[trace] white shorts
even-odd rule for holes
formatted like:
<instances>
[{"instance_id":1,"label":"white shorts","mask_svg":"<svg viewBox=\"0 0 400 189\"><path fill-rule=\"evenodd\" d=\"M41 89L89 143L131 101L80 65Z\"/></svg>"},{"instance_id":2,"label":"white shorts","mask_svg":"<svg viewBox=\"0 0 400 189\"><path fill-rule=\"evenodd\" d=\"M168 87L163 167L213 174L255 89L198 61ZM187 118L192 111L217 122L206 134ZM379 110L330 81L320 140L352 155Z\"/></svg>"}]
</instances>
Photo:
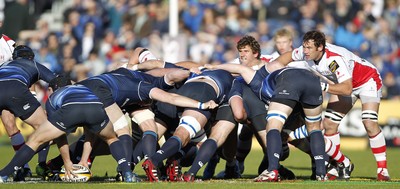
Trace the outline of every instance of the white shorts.
<instances>
[{"instance_id":1,"label":"white shorts","mask_svg":"<svg viewBox=\"0 0 400 189\"><path fill-rule=\"evenodd\" d=\"M357 99L360 99L362 104L363 103L374 102L379 103L381 99L382 95L382 89L377 90L377 85L373 78L370 78L368 81L356 89L353 89L352 95L352 97L354 103Z\"/></svg>"}]
</instances>

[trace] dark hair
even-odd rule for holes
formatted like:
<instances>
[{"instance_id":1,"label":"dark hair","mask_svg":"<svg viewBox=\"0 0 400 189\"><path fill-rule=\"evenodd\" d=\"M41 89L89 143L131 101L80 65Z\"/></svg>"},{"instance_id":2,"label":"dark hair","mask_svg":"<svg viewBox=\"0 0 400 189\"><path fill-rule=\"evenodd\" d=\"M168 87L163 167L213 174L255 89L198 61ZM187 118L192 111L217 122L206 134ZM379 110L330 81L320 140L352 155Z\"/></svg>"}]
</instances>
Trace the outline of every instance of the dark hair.
<instances>
[{"instance_id":1,"label":"dark hair","mask_svg":"<svg viewBox=\"0 0 400 189\"><path fill-rule=\"evenodd\" d=\"M247 35L243 37L237 42L237 50L238 50L245 47L247 45L249 45L253 52L254 53L258 53L257 59L260 59L261 55L261 50L260 45L256 40L254 37Z\"/></svg>"},{"instance_id":2,"label":"dark hair","mask_svg":"<svg viewBox=\"0 0 400 189\"><path fill-rule=\"evenodd\" d=\"M49 83L49 87L53 89L53 91L55 91L60 88L65 86L70 85L72 84L70 79L69 78L69 77L61 75L58 76L50 81Z\"/></svg>"},{"instance_id":3,"label":"dark hair","mask_svg":"<svg viewBox=\"0 0 400 189\"><path fill-rule=\"evenodd\" d=\"M34 54L34 53L31 48L25 45L20 45L16 47L13 52L12 57L14 60L20 58L26 59L33 60L35 55Z\"/></svg>"},{"instance_id":4,"label":"dark hair","mask_svg":"<svg viewBox=\"0 0 400 189\"><path fill-rule=\"evenodd\" d=\"M317 31L309 31L304 35L303 39L303 43L310 41L308 40L313 40L314 44L317 48L322 45L323 49L324 52L325 48L326 42L325 34L323 32Z\"/></svg>"}]
</instances>

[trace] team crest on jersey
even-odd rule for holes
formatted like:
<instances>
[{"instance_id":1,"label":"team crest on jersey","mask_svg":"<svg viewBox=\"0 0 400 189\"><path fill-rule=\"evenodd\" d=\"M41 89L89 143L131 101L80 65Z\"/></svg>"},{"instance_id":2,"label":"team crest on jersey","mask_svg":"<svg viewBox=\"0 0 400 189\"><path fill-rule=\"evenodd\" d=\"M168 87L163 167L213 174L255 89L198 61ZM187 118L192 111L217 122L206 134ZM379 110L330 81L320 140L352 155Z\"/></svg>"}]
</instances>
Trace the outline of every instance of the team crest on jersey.
<instances>
[{"instance_id":1,"label":"team crest on jersey","mask_svg":"<svg viewBox=\"0 0 400 189\"><path fill-rule=\"evenodd\" d=\"M331 72L335 72L339 67L338 63L334 60L335 61L332 61L329 65L329 69Z\"/></svg>"}]
</instances>

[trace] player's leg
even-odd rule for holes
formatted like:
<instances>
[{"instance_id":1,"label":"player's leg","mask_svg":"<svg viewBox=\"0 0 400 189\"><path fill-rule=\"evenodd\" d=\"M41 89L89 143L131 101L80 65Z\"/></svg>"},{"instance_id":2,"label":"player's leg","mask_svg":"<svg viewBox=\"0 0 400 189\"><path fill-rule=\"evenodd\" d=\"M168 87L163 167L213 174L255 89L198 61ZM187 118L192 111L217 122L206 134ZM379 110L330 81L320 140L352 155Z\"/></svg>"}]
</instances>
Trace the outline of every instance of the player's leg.
<instances>
[{"instance_id":1,"label":"player's leg","mask_svg":"<svg viewBox=\"0 0 400 189\"><path fill-rule=\"evenodd\" d=\"M269 162L267 170L266 170L253 180L257 182L275 182L280 181L279 174L278 175L279 163L280 156L282 149L282 144L281 133L280 133L287 118L291 113L294 107L297 102L292 100L284 99L274 99L278 102L273 101L270 103L269 108L267 115L267 124L266 128L267 134L267 148L268 162Z\"/></svg>"},{"instance_id":2,"label":"player's leg","mask_svg":"<svg viewBox=\"0 0 400 189\"><path fill-rule=\"evenodd\" d=\"M322 119L321 115L322 111L322 106L320 105L316 107L314 106L308 106L304 104L303 103L303 107L305 115L305 119L308 133L309 133L310 139L310 144L311 152L313 156L315 162L316 168L316 179L322 181L327 180L326 173L325 161L324 157L325 151L325 147L324 138L322 132L320 128L321 119Z\"/></svg>"},{"instance_id":3,"label":"player's leg","mask_svg":"<svg viewBox=\"0 0 400 189\"><path fill-rule=\"evenodd\" d=\"M156 151L157 144L158 138L158 131L154 116L155 116L153 112L148 109L143 109L145 110L137 110L131 113L132 119L133 120L139 125L139 127L143 133L141 140L141 146L144 158L145 159L152 156Z\"/></svg>"},{"instance_id":4,"label":"player's leg","mask_svg":"<svg viewBox=\"0 0 400 189\"><path fill-rule=\"evenodd\" d=\"M157 167L154 165L157 165L165 159L174 155L183 147L195 136L197 132L201 130L207 122L207 117L203 114L195 110L189 110L184 111L181 119L179 125L175 131L172 137L168 139L160 149L152 156L143 163L142 166L144 168L149 179L149 181L158 181Z\"/></svg>"},{"instance_id":5,"label":"player's leg","mask_svg":"<svg viewBox=\"0 0 400 189\"><path fill-rule=\"evenodd\" d=\"M113 126L110 121L106 126L99 134L99 135L108 145L110 149L111 154L118 164L118 168L123 174L125 183L126 182L136 182L138 181L136 175L134 175L131 171L129 162L126 158L126 156L125 151L121 148L121 144L120 140L116 137Z\"/></svg>"},{"instance_id":6,"label":"player's leg","mask_svg":"<svg viewBox=\"0 0 400 189\"><path fill-rule=\"evenodd\" d=\"M335 170L330 169L336 169L339 173L337 176L341 179L349 179L352 169L353 171L354 166L351 162L350 159L343 154L340 149L340 134L338 130L339 125L344 116L349 112L355 100L350 97L346 97L334 95L331 95L327 107L325 114L325 118L323 120L322 125L325 130L324 136L326 140L325 141L325 149L328 155L337 162L343 167L348 169L348 173L344 174L338 170L340 167L333 166L329 165L327 170L329 179L333 179L336 177Z\"/></svg>"},{"instance_id":7,"label":"player's leg","mask_svg":"<svg viewBox=\"0 0 400 189\"><path fill-rule=\"evenodd\" d=\"M376 101L381 99L360 95L360 97L362 104L362 121L369 137L369 143L377 164L377 180L381 181L385 181L390 180L390 178L387 167L386 150L386 146L385 137L378 124L378 118L379 102Z\"/></svg>"},{"instance_id":8,"label":"player's leg","mask_svg":"<svg viewBox=\"0 0 400 189\"><path fill-rule=\"evenodd\" d=\"M7 110L3 110L1 115L1 119L5 128L6 131L11 141L11 145L12 145L15 152L19 150L25 143L24 137L18 128L16 124L15 116L10 112ZM24 173L26 173L24 177L27 176L31 176L32 174L30 168L28 164L25 164L23 169Z\"/></svg>"},{"instance_id":9,"label":"player's leg","mask_svg":"<svg viewBox=\"0 0 400 189\"><path fill-rule=\"evenodd\" d=\"M33 132L29 139L24 146L20 148L20 149L14 156L10 163L0 171L0 175L2 178L6 177L10 175L15 171L15 167L20 167L24 165L26 163L30 161L38 149L40 150L44 145L47 142L64 134L64 132L60 130L53 126L50 122L47 121L44 123Z\"/></svg>"}]
</instances>

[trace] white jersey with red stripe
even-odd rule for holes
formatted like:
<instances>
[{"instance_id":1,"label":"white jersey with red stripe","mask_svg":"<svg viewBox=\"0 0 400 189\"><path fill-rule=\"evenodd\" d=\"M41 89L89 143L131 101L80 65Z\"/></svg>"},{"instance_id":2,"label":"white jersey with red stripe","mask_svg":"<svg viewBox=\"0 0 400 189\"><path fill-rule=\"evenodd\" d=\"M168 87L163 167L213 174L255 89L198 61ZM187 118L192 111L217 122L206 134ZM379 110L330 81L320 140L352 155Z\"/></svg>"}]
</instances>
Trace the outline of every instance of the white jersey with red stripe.
<instances>
[{"instance_id":1,"label":"white jersey with red stripe","mask_svg":"<svg viewBox=\"0 0 400 189\"><path fill-rule=\"evenodd\" d=\"M278 57L279 57L279 53L274 53L270 55L262 55L260 56L260 60L264 62L270 62L274 60ZM237 58L232 61L228 63L238 64L242 64L239 58ZM255 70L261 69L259 68L262 66L258 65L256 65L252 66L252 69Z\"/></svg>"},{"instance_id":2,"label":"white jersey with red stripe","mask_svg":"<svg viewBox=\"0 0 400 189\"><path fill-rule=\"evenodd\" d=\"M3 34L2 35L0 39L0 65L7 61L12 60L12 54L14 50L14 47L15 41L10 38L7 36Z\"/></svg>"},{"instance_id":3,"label":"white jersey with red stripe","mask_svg":"<svg viewBox=\"0 0 400 189\"><path fill-rule=\"evenodd\" d=\"M367 82L372 78L377 84L377 89L380 89L382 86L382 80L380 76L379 72L375 66L371 63L366 60L359 57L348 50L342 47L327 43L325 49L323 56L317 65L314 61L305 61L309 64L307 65L317 71L324 76L333 81L339 83L352 78L353 89L357 89ZM292 55L292 59L296 61L305 60L302 46L293 50Z\"/></svg>"}]
</instances>

